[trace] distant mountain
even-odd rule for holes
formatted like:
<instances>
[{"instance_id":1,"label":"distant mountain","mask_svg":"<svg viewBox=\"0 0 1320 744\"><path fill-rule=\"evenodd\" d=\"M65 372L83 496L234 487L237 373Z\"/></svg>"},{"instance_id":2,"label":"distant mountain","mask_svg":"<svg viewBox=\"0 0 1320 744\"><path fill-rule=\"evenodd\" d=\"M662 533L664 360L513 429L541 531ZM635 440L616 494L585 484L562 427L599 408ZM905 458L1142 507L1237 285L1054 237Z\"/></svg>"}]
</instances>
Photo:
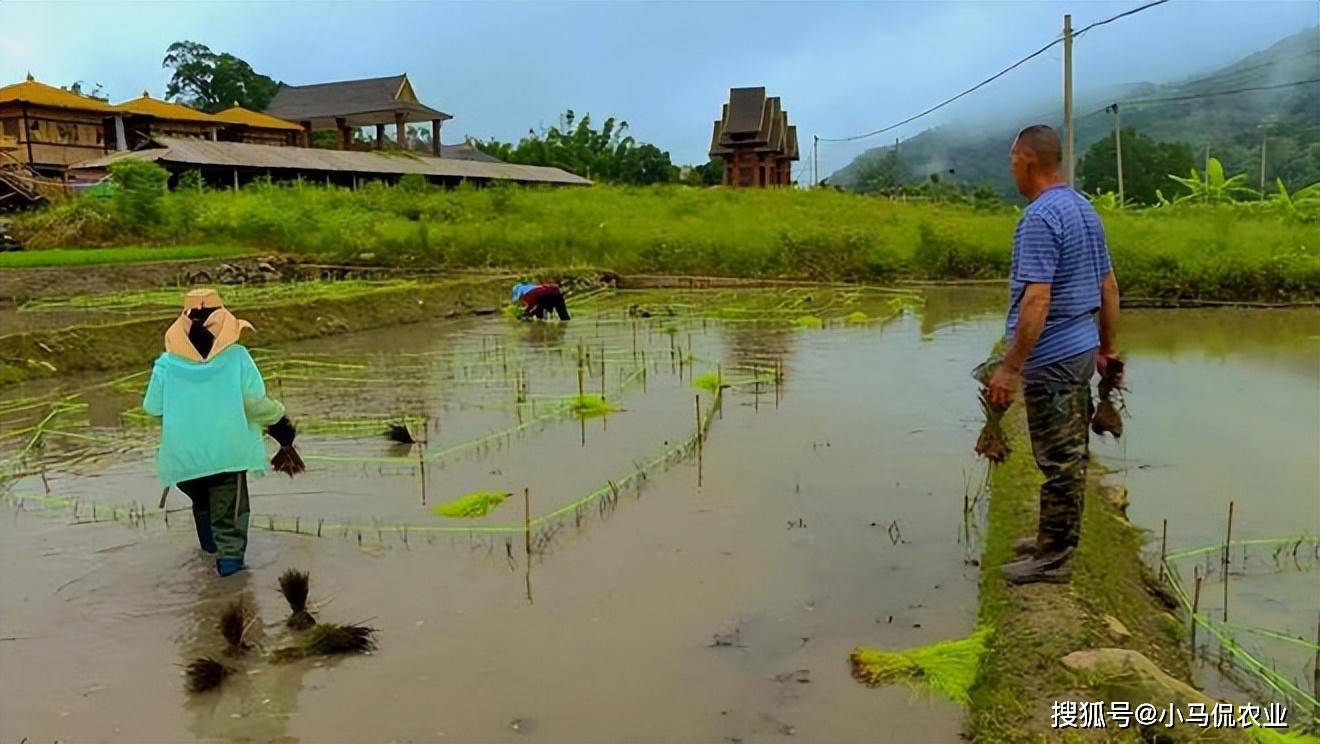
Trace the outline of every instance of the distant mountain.
<instances>
[{"instance_id":1,"label":"distant mountain","mask_svg":"<svg viewBox=\"0 0 1320 744\"><path fill-rule=\"evenodd\" d=\"M1112 134L1113 119L1103 108L1119 101L1123 126L1162 141L1179 141L1191 145L1200 163L1208 145L1212 156L1219 158L1230 173L1247 172L1249 185L1258 183L1260 140L1268 134L1267 175L1269 184L1278 176L1294 188L1320 181L1320 83L1183 100L1167 100L1230 90L1267 87L1295 81L1320 79L1320 28L1310 28L1216 71L1175 83L1136 83L1117 86L1076 102L1076 142L1079 161L1089 145ZM1052 113L1041 116L1041 106L987 123L944 125L927 130L898 144L898 158L908 180L920 182L933 173L967 184L989 184L1007 198L1018 198L1007 167L1007 145L1022 124L1040 120L1062 127L1061 101ZM829 183L856 189L859 170L869 161L892 156L893 144L868 150L828 178Z\"/></svg>"}]
</instances>

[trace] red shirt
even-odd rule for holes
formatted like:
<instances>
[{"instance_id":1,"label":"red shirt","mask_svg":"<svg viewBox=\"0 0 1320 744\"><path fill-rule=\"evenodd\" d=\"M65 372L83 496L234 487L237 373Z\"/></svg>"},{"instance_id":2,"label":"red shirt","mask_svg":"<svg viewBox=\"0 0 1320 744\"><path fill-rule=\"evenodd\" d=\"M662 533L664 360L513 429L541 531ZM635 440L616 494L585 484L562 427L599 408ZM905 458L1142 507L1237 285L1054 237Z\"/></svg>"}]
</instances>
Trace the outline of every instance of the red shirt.
<instances>
[{"instance_id":1,"label":"red shirt","mask_svg":"<svg viewBox=\"0 0 1320 744\"><path fill-rule=\"evenodd\" d=\"M556 284L543 284L535 287L524 293L520 298L523 304L529 309L533 308L539 303L541 299L558 294L560 290Z\"/></svg>"}]
</instances>

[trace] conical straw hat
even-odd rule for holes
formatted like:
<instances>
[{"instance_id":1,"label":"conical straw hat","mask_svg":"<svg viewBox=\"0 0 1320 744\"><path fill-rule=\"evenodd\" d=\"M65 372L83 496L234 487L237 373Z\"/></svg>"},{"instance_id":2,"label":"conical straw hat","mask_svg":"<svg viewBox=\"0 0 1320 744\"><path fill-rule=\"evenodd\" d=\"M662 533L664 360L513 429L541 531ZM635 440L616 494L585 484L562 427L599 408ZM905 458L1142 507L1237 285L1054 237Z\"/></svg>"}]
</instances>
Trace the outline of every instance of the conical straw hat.
<instances>
[{"instance_id":1,"label":"conical straw hat","mask_svg":"<svg viewBox=\"0 0 1320 744\"><path fill-rule=\"evenodd\" d=\"M181 314L166 331L164 338L166 352L197 362L205 361L187 335L193 321L187 316L190 310L201 308L216 308L204 323L205 328L211 332L215 339L208 358L213 358L231 345L238 342L242 331L253 329L251 324L234 316L223 304L219 295L213 288L193 289L185 295Z\"/></svg>"}]
</instances>

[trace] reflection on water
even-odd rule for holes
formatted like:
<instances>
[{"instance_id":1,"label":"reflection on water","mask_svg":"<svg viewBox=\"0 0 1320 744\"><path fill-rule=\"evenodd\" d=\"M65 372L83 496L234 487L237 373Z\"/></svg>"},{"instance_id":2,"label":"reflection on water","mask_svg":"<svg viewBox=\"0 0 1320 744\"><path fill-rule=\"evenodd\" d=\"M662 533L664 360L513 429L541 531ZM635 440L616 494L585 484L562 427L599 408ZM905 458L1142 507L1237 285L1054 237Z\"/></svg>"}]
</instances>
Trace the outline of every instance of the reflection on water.
<instances>
[{"instance_id":1,"label":"reflection on water","mask_svg":"<svg viewBox=\"0 0 1320 744\"><path fill-rule=\"evenodd\" d=\"M293 411L306 420L307 477L253 481L254 526L275 515L301 520L287 532L254 532L246 578L225 583L211 576L183 518L164 530L153 511L146 528L74 527L23 512L0 523L0 565L23 565L0 582L4 634L26 640L0 645L5 669L50 668L50 675L0 675L0 723L5 738L213 739L571 741L766 740L794 733L810 741L958 741L960 712L945 702L912 701L903 689L864 689L850 680L843 661L854 645L910 646L958 637L970 629L976 610L976 531L961 518L964 493L984 472L970 452L980 422L969 372L1001 332L1001 288L932 290L919 316L816 331L790 329L782 318L801 314L802 294L762 304L777 323L627 316L627 296L577 307L571 324L512 324L500 318L428 323L293 344L258 354ZM1317 528L1320 395L1316 313L1224 311L1212 313L1129 312L1123 316L1131 415L1122 441L1097 447L1131 490L1133 519L1149 528L1168 516L1175 548L1219 540L1227 499L1235 498L1243 536L1272 536ZM192 657L221 652L214 621L226 601L242 593L258 610L268 648L286 638L276 577L290 565L308 570L324 618L379 626L381 649L370 657L272 667L256 651L233 664L243 670L216 695L187 700L177 670ZM691 461L667 460L609 498L577 503L583 495L636 472L693 433L693 376L721 369L728 378L747 378L783 358L783 385L747 385L729 389L702 451L701 485ZM149 448L108 450L92 463L50 473L53 492L120 505L154 498ZM516 494L475 524L501 533L425 531L450 525L421 504L418 450L394 451L372 422L407 414L424 423L426 484L431 504L481 489ZM94 393L66 424L107 437L137 394L130 384ZM556 403L577 393L578 344L583 346L586 391L605 390L624 411L583 422L554 412ZM1286 592L1259 617L1247 614L1266 599L1253 583L1234 602L1246 620L1290 626L1315 598ZM532 516L567 510L524 534L522 488L531 487ZM126 715L144 693L161 702L159 716ZM41 482L32 474L15 487L40 494ZM100 689L84 697L80 678L92 678ZM468 449L463 443L509 429Z\"/></svg>"}]
</instances>

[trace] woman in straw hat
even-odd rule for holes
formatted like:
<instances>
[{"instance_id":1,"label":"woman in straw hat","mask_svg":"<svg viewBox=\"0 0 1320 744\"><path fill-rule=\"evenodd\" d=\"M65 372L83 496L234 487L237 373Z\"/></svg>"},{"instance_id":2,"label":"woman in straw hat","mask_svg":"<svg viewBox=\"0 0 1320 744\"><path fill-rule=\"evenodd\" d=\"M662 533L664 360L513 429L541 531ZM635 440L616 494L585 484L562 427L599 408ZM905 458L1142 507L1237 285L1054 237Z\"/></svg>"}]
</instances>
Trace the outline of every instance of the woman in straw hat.
<instances>
[{"instance_id":1,"label":"woman in straw hat","mask_svg":"<svg viewBox=\"0 0 1320 744\"><path fill-rule=\"evenodd\" d=\"M238 343L241 331L253 328L226 309L214 289L197 289L186 294L183 311L165 333L165 352L156 359L142 406L148 414L162 418L162 437L157 459L158 474L166 487L176 486L191 498L200 547L215 555L218 574L226 577L242 569L249 522L249 506L246 475L248 471L265 472L267 464L262 428L290 452L296 433L280 402L267 397L264 381L247 349Z\"/></svg>"}]
</instances>

